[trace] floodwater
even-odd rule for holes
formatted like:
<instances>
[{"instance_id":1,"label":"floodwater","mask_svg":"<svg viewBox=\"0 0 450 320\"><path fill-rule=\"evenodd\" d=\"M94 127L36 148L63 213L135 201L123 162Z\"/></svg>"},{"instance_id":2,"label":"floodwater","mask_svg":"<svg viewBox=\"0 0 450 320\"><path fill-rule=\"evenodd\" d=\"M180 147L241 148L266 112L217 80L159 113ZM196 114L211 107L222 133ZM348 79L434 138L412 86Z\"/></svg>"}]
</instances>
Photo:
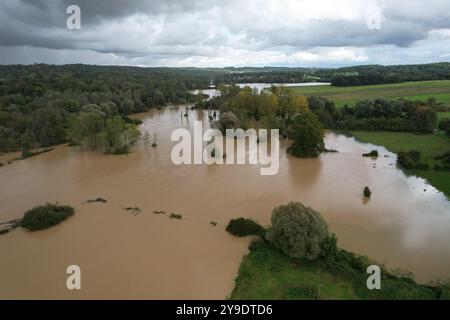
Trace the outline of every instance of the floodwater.
<instances>
[{"instance_id":1,"label":"floodwater","mask_svg":"<svg viewBox=\"0 0 450 320\"><path fill-rule=\"evenodd\" d=\"M275 206L292 201L299 201L319 211L337 236L341 247L366 255L391 268L398 267L410 269L421 282L450 277L450 201L420 178L406 176L395 167L395 156L383 148L359 142L353 138L333 133L326 133L326 147L340 153L324 153L317 159L298 159L286 155L287 141L280 141L280 170L276 176L260 176L260 165L173 165L170 158L170 152L175 143L170 141L171 130L181 127L192 129L194 120L203 120L207 124L207 113L191 111L187 119L182 116L183 107L150 112L137 116L144 121L140 128L158 134L158 144L156 148L142 146L129 155L104 155L96 152L80 151L73 147L61 146L50 152L0 167L0 222L20 217L29 208L47 202L57 202L74 206L77 211L73 217L50 229L31 233L20 228L0 237L0 298L125 299L224 299L231 292L242 256L247 253L248 239L232 237L224 230L229 220L238 217L250 217L264 225L269 225L271 211ZM82 289L70 291L66 287L66 267L74 264L80 266ZM365 158L360 155L373 149L379 150L381 156L376 159ZM365 201L362 192L366 184L372 191L372 199ZM82 204L86 199L105 198L107 203ZM122 208L136 206L143 210L135 216ZM169 219L171 212L182 214L183 220Z\"/></svg>"},{"instance_id":2,"label":"floodwater","mask_svg":"<svg viewBox=\"0 0 450 320\"><path fill-rule=\"evenodd\" d=\"M306 82L302 83L243 83L235 84L241 88L247 87L247 86L260 92L262 89L270 88L272 85L288 87L294 87L317 86L326 86L331 85L331 83L319 82ZM219 96L220 94L219 90L215 88L208 88L202 90L201 89L202 93L208 95L210 98ZM198 94L199 90L192 90L191 92L194 94Z\"/></svg>"}]
</instances>

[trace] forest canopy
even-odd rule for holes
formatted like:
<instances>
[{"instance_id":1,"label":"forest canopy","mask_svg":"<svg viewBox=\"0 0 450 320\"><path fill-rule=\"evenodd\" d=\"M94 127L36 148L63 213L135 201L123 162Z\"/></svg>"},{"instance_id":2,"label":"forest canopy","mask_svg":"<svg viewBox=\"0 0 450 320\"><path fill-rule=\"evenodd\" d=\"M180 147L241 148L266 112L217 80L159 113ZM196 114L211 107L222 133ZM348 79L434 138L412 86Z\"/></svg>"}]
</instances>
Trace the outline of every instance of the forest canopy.
<instances>
[{"instance_id":1,"label":"forest canopy","mask_svg":"<svg viewBox=\"0 0 450 320\"><path fill-rule=\"evenodd\" d=\"M71 116L83 112L101 111L106 118L147 111L151 108L171 104L191 102L196 97L188 91L207 87L210 81L209 72L197 69L147 68L125 67L107 67L84 65L68 65L60 66L36 64L27 66L18 65L0 66L0 152L20 150L36 147L45 147L70 141L66 134Z\"/></svg>"}]
</instances>

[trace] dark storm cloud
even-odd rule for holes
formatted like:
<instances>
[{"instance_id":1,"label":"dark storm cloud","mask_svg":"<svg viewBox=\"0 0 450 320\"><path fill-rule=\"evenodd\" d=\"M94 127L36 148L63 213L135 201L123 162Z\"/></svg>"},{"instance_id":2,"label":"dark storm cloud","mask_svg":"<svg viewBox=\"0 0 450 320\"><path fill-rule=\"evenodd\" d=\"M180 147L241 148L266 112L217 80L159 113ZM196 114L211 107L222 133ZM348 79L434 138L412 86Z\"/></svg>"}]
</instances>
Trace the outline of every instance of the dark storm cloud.
<instances>
[{"instance_id":1,"label":"dark storm cloud","mask_svg":"<svg viewBox=\"0 0 450 320\"><path fill-rule=\"evenodd\" d=\"M152 1L136 0L132 1L118 0L101 1L77 0L36 1L30 0L5 0L0 3L0 46L5 48L26 47L32 56L34 48L64 51L67 56L67 50L80 51L81 60L88 50L103 55L113 54L120 63L134 63L138 60L143 63L169 63L182 58L193 63L210 59L211 63L233 62L226 55L239 62L241 54L261 54L266 51L268 56L277 54L290 63L293 53L303 51L297 56L320 60L321 56L328 57L321 48L350 48L343 51L343 55L359 59L365 55L359 51L387 45L403 49L428 40L430 31L437 29L450 29L450 2L437 0L424 3L420 1L404 1L346 0L331 9L335 2L329 0L299 1L290 0L218 1L180 0ZM66 28L66 8L74 3L80 6L82 15L82 29L74 31ZM382 24L379 30L367 29L365 8L378 3L382 13ZM439 48L433 47L436 53L445 53L449 44L444 42ZM3 54L13 54L14 50L3 50ZM49 57L58 54L54 51ZM14 57L8 57L7 62Z\"/></svg>"}]
</instances>

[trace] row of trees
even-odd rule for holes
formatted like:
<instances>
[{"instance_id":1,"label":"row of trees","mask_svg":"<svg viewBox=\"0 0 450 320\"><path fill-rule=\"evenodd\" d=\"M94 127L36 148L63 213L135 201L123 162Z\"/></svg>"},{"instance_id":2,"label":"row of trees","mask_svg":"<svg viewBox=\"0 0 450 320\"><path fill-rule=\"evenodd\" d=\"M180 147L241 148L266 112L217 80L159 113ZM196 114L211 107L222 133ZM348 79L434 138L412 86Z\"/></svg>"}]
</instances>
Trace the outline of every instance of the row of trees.
<instances>
[{"instance_id":1,"label":"row of trees","mask_svg":"<svg viewBox=\"0 0 450 320\"><path fill-rule=\"evenodd\" d=\"M431 99L426 103L418 101L410 101L401 99L397 100L390 100L380 99L359 101L354 107L345 106L341 109L336 109L333 102L325 98L319 97L309 97L308 100L310 108L319 118L326 127L334 129L356 130L379 131L396 131L422 133L432 133L437 127L437 122L436 105Z\"/></svg>"},{"instance_id":2,"label":"row of trees","mask_svg":"<svg viewBox=\"0 0 450 320\"><path fill-rule=\"evenodd\" d=\"M335 86L352 86L377 84L396 83L408 81L442 80L450 79L450 63L431 63L433 64L415 65L405 65L389 66L373 65L350 67L342 68L334 70L331 75L331 83Z\"/></svg>"},{"instance_id":3,"label":"row of trees","mask_svg":"<svg viewBox=\"0 0 450 320\"><path fill-rule=\"evenodd\" d=\"M390 66L374 65L367 65L348 67L333 69L328 68L324 69L318 68L288 68L278 67L250 68L235 68L215 69L211 70L211 77L216 84L222 82L227 84L240 83L288 83L318 81L325 82L330 82L336 86L351 86L377 84L396 83L408 81L441 80L450 79L450 63L436 63L416 65L394 65Z\"/></svg>"}]
</instances>

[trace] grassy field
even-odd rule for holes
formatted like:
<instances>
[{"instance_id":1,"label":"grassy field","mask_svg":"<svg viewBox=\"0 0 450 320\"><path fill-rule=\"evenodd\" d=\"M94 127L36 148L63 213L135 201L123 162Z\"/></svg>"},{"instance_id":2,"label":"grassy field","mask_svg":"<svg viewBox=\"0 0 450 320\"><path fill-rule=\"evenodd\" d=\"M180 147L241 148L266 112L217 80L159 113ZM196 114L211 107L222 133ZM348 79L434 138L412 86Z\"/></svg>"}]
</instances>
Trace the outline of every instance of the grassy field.
<instances>
[{"instance_id":1,"label":"grassy field","mask_svg":"<svg viewBox=\"0 0 450 320\"><path fill-rule=\"evenodd\" d=\"M445 193L450 198L450 172L446 171L438 171L432 170L433 165L438 163L434 158L450 150L450 139L441 134L418 135L411 133L381 132L374 132L352 131L352 134L357 138L362 141L384 146L391 151L395 153L402 151L416 150L421 152L423 162L430 164L431 168L430 170L416 170L413 172L409 172L426 179L434 186Z\"/></svg>"},{"instance_id":2,"label":"grassy field","mask_svg":"<svg viewBox=\"0 0 450 320\"><path fill-rule=\"evenodd\" d=\"M252 248L249 254L244 257L240 267L238 276L235 282L235 286L229 299L236 300L264 300L268 299L281 300L329 300L382 299L437 299L436 294L429 288L417 284L413 281L386 275L382 280L382 290L368 290L366 286L367 275L365 270L356 269L345 259L335 258L334 263L334 272L328 271L325 260L308 261L289 258L266 243L261 242L257 246Z\"/></svg>"},{"instance_id":3,"label":"grassy field","mask_svg":"<svg viewBox=\"0 0 450 320\"><path fill-rule=\"evenodd\" d=\"M347 104L350 106L355 104L358 100L381 98L404 98L414 100L426 100L430 97L435 97L437 101L450 106L450 80L443 80L441 81L431 81L409 82L394 84L373 85L345 87L323 86L299 87L292 87L297 93L308 96L313 95L326 97L335 102L337 107L341 107Z\"/></svg>"},{"instance_id":4,"label":"grassy field","mask_svg":"<svg viewBox=\"0 0 450 320\"><path fill-rule=\"evenodd\" d=\"M437 115L438 116L438 120L441 120L443 118L450 118L450 112L438 112Z\"/></svg>"},{"instance_id":5,"label":"grassy field","mask_svg":"<svg viewBox=\"0 0 450 320\"><path fill-rule=\"evenodd\" d=\"M230 299L235 300L255 300L259 299L264 300L270 299L281 300L294 300L335 299L358 299L357 295L354 291L350 282L338 278L315 267L305 265L301 266L297 264L291 259L278 251L267 246L251 251L249 255L245 256L240 266L239 274L236 280L236 285L231 295ZM320 286L320 297L319 294L319 284Z\"/></svg>"}]
</instances>

